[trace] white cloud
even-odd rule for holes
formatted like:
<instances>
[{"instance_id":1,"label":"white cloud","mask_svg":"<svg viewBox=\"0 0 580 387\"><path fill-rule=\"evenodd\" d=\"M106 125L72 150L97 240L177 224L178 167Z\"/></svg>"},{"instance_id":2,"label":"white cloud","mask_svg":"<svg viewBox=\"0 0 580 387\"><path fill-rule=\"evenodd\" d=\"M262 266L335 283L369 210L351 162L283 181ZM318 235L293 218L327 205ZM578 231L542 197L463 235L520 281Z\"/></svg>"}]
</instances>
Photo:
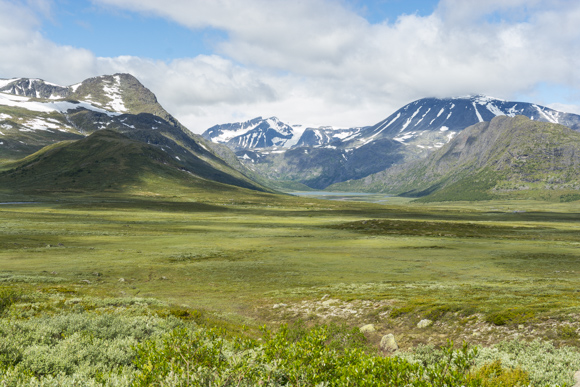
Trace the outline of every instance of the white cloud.
<instances>
[{"instance_id":1,"label":"white cloud","mask_svg":"<svg viewBox=\"0 0 580 387\"><path fill-rule=\"evenodd\" d=\"M548 107L555 110L565 112L577 114L580 114L580 106L578 105L574 105L558 103L552 103L554 104L550 104L546 107Z\"/></svg>"},{"instance_id":2,"label":"white cloud","mask_svg":"<svg viewBox=\"0 0 580 387\"><path fill-rule=\"evenodd\" d=\"M0 62L0 77L10 78L15 77L34 77L43 78L55 82L65 82L71 79L83 78L94 74L95 57L90 51L83 49L78 49L66 46L60 46L44 38L39 31L40 23L35 12L42 11L42 13L49 12L45 2L38 0L29 3L34 5L34 11L25 4L20 4L8 1L0 1L0 51L2 55Z\"/></svg>"},{"instance_id":3,"label":"white cloud","mask_svg":"<svg viewBox=\"0 0 580 387\"><path fill-rule=\"evenodd\" d=\"M580 29L580 3L562 0L491 0L483 2L456 0L442 0L434 13L428 16L404 15L392 23L371 24L338 0L287 1L283 0L171 0L91 0L100 6L120 8L166 18L193 29L209 27L225 31L228 39L216 44L214 55L185 58L167 62L135 57L98 58L87 50L60 46L43 38L39 31L39 19L30 7L0 0L0 49L4 59L0 64L0 77L27 76L68 84L102 73L131 72L156 93L161 103L174 115L193 130L199 132L214 124L274 115L291 122L341 126L369 125L379 121L404 104L422 97L463 95L469 93L484 93L507 99L536 92L540 83L552 83L580 91ZM568 105L570 109L580 110L571 101L548 101Z\"/></svg>"}]
</instances>

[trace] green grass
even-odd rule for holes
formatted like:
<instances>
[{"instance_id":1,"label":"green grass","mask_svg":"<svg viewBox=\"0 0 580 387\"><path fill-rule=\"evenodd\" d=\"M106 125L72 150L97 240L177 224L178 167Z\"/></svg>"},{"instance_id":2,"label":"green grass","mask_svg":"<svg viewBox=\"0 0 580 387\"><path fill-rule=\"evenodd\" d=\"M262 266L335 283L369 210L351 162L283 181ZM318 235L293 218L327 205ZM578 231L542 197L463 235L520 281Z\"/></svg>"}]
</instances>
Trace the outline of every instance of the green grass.
<instances>
[{"instance_id":1,"label":"green grass","mask_svg":"<svg viewBox=\"0 0 580 387\"><path fill-rule=\"evenodd\" d=\"M541 311L577 311L580 305L572 295L577 287L577 274L580 270L578 227L574 221L574 214L486 212L420 207L394 207L298 199L270 195L270 206L262 206L256 198L223 195L212 199L205 197L196 202L164 201L146 198L115 202L94 199L82 202L0 206L0 271L17 279L38 276L38 283L48 282L53 271L62 282L74 284L90 294L137 294L210 309L249 316L253 306L288 298L314 298L328 293L341 298L390 299L411 303L424 310L443 304L454 305L453 309L490 313L513 307L526 307ZM424 287L432 289L425 295ZM103 273L95 278L93 272Z\"/></svg>"},{"instance_id":2,"label":"green grass","mask_svg":"<svg viewBox=\"0 0 580 387\"><path fill-rule=\"evenodd\" d=\"M577 215L574 203L540 203L536 201L420 204L395 199L383 205L359 202L324 201L233 189L229 191L192 191L186 197L181 189L160 196L137 190L123 196L86 197L72 194L55 197L0 198L2 202L33 200L36 204L0 204L0 287L15 290L4 297L3 309L19 316L41 316L69 304L71 312L98 310L98 300L132 299L157 300L161 315L200 321L206 318L231 330L303 320L310 324L333 321L355 327L374 322L379 332L368 337L370 346L377 346L380 335L394 331L402 348L412 348L420 344L443 344L447 338L486 346L509 338L524 327L527 337L553 341L559 345L577 346L577 317L580 313L579 284L580 260ZM52 306L33 307L23 293L65 298ZM424 331L416 328L417 321L427 318L436 322Z\"/></svg>"}]
</instances>

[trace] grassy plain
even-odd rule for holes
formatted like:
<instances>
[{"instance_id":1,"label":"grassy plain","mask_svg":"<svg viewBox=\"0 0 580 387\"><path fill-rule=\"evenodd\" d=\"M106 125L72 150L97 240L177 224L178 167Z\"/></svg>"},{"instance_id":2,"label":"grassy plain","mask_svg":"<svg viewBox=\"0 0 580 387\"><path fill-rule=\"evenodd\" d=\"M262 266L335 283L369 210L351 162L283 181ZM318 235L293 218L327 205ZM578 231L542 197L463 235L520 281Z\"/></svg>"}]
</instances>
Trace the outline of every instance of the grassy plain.
<instances>
[{"instance_id":1,"label":"grassy plain","mask_svg":"<svg viewBox=\"0 0 580 387\"><path fill-rule=\"evenodd\" d=\"M465 317L478 314L499 326L556 317L564 319L580 313L580 236L576 203L554 204L531 202L491 202L432 205L405 204L396 199L379 204L327 201L262 194L266 202L251 197L201 197L195 202L177 198L128 198L119 201L108 198L64 198L60 201L0 205L0 282L33 283L39 288L50 286L73 286L76 292L89 295L154 297L183 307L208 310L250 324L296 318L326 318L321 312L303 316L296 310L289 312L272 306L318 300L326 295L340 303L362 300L384 302L383 311L396 311L393 315L435 319L455 313ZM382 320L377 311L367 310L354 315L352 320L358 323L366 319Z\"/></svg>"},{"instance_id":2,"label":"grassy plain","mask_svg":"<svg viewBox=\"0 0 580 387\"><path fill-rule=\"evenodd\" d=\"M62 319L80 319L78 312L97 325L102 313L128 314L135 304L144 315L181 317L257 337L257 326L304 322L308 325L335 323L356 327L373 323L375 331L364 334L374 349L384 334L393 332L402 350L428 344L441 345L449 339L487 346L499 343L504 349L481 352L479 364L501 360L508 368L524 364L535 385L554 384L556 380L571 380L572 373L580 367L580 354L568 348L578 346L580 306L580 223L577 203L549 203L533 201L430 203L414 203L402 198L360 197L352 201L285 196L234 189L213 192L200 190L188 196L176 189L167 197L145 190L130 192L123 196L25 195L0 197L0 291L5 314L21 325L31 316L52 326ZM61 363L46 368L28 345L22 343L17 367L38 376L72 372L96 377L99 372L70 369L67 352L55 347ZM538 338L563 347L557 350L532 343L525 356L509 340L530 341ZM555 356L559 368L546 375L547 356ZM131 364L132 352L123 349L120 364ZM11 359L10 341L6 341L0 355ZM11 293L25 296L10 308ZM426 328L418 328L417 323L426 318L433 322ZM79 344L64 333L63 343Z\"/></svg>"}]
</instances>

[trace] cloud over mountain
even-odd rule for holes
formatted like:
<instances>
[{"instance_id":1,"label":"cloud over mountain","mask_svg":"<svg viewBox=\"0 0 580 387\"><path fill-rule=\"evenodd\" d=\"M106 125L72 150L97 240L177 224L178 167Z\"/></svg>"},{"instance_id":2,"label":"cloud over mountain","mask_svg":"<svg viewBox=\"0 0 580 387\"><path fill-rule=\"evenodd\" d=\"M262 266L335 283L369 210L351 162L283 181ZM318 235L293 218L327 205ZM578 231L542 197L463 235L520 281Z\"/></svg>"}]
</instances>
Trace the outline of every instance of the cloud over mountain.
<instances>
[{"instance_id":1,"label":"cloud over mountain","mask_svg":"<svg viewBox=\"0 0 580 387\"><path fill-rule=\"evenodd\" d=\"M47 0L22 3L0 0L0 49L8 60L0 62L0 77L35 76L68 85L90 76L104 73L131 72L158 94L161 101L194 131L200 132L219 122L236 121L262 115L276 115L287 121L317 125L358 126L372 124L408 101L428 96L439 97L472 93L483 93L509 99L531 96L538 103L567 105L570 110L578 111L577 100L564 98L580 90L579 60L580 33L576 27L580 22L580 3L556 0L467 2L456 0L441 0L430 15L402 14L395 19L373 24L363 17L354 3L329 0L316 0L301 2L250 0L242 2L227 0L206 1L114 0L93 0L93 4L106 12L121 10L164 19L195 31L207 28L222 31L224 38L212 43L213 54L192 56L165 61L132 56L98 57L88 49L60 45L45 38L42 33L42 23L55 5Z\"/></svg>"}]
</instances>

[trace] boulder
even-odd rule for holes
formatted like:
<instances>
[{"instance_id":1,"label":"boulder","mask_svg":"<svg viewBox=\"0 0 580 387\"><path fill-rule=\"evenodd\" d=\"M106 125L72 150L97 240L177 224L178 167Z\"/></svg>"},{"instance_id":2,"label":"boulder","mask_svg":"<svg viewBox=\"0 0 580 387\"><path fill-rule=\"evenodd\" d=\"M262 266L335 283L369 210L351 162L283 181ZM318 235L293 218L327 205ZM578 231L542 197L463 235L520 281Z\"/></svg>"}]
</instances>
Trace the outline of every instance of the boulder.
<instances>
[{"instance_id":1,"label":"boulder","mask_svg":"<svg viewBox=\"0 0 580 387\"><path fill-rule=\"evenodd\" d=\"M379 345L380 349L387 352L393 352L398 350L398 346L396 342L395 338L393 334L388 334L383 336Z\"/></svg>"},{"instance_id":2,"label":"boulder","mask_svg":"<svg viewBox=\"0 0 580 387\"><path fill-rule=\"evenodd\" d=\"M366 324L360 328L360 332L365 333L371 333L376 331L374 324Z\"/></svg>"},{"instance_id":3,"label":"boulder","mask_svg":"<svg viewBox=\"0 0 580 387\"><path fill-rule=\"evenodd\" d=\"M431 326L433 323L433 321L428 319L422 319L417 325L418 328L425 328Z\"/></svg>"}]
</instances>

